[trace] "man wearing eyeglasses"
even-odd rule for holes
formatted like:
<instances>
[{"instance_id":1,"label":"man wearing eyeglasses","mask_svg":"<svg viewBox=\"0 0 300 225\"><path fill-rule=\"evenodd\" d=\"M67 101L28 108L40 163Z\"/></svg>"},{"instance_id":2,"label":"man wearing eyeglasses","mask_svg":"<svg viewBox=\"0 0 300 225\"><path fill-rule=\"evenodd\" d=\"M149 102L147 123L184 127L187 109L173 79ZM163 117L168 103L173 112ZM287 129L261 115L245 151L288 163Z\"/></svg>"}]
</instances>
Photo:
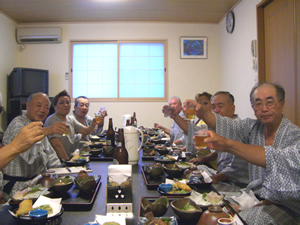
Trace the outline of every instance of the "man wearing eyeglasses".
<instances>
[{"instance_id":1,"label":"man wearing eyeglasses","mask_svg":"<svg viewBox=\"0 0 300 225\"><path fill-rule=\"evenodd\" d=\"M75 99L75 101L74 110L72 115L70 115L70 117L74 117L77 121L84 125L88 127L92 122L93 118L88 115L89 109L89 101L87 97L83 96L80 96ZM94 135L98 135L102 132L104 123L104 119L107 115L107 111L105 109L105 112L101 114L102 118L102 122L98 124L96 130L91 134ZM76 134L76 139L77 141L81 140L90 141L89 137L88 136L84 136L81 134Z\"/></svg>"},{"instance_id":2,"label":"man wearing eyeglasses","mask_svg":"<svg viewBox=\"0 0 300 225\"><path fill-rule=\"evenodd\" d=\"M250 94L250 99L254 113L257 119L234 120L209 112L205 111L205 108L195 102L197 115L200 119L201 117L209 127L217 132L209 131L209 137L205 139L208 147L215 150L228 152L241 158L249 162L249 176L250 182L246 189L246 192L253 191L257 197L261 200L261 204L254 207L243 210L240 214L248 224L299 224L300 220L300 149L300 128L292 123L284 117L283 113L285 101L285 91L280 85L268 83L265 83L254 86ZM174 120L179 120L178 117Z\"/></svg>"}]
</instances>

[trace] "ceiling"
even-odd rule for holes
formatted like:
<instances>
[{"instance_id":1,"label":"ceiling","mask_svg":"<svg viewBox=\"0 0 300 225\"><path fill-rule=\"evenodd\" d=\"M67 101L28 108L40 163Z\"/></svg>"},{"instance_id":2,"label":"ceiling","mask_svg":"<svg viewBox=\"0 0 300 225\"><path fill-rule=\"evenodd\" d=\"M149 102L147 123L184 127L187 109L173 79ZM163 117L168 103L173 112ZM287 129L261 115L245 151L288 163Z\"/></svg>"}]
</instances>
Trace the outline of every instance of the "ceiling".
<instances>
[{"instance_id":1,"label":"ceiling","mask_svg":"<svg viewBox=\"0 0 300 225\"><path fill-rule=\"evenodd\" d=\"M64 22L62 23L83 22L114 21L171 22L204 23L219 23L225 16L227 12L235 7L241 0L0 0L0 12L1 12L19 24L27 23Z\"/></svg>"}]
</instances>

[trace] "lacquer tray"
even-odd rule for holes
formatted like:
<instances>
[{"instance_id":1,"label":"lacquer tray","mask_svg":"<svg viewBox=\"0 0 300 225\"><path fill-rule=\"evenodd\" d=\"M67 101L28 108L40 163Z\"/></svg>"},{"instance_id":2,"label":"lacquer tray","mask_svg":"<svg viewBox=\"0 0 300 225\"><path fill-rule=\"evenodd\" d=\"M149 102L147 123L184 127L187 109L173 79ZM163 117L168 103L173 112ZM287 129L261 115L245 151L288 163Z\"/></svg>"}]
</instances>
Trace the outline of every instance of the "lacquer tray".
<instances>
[{"instance_id":1,"label":"lacquer tray","mask_svg":"<svg viewBox=\"0 0 300 225\"><path fill-rule=\"evenodd\" d=\"M64 211L90 211L92 208L97 194L101 186L101 175L99 175L97 180L96 178L96 187L94 191L87 193L81 192L77 189L75 183L72 187L67 193L62 196L57 196L55 193L51 192L45 196L52 198L62 198L61 204L64 209ZM12 206L18 207L16 206L18 206L20 202L18 201L14 201L10 200L9 203Z\"/></svg>"},{"instance_id":2,"label":"lacquer tray","mask_svg":"<svg viewBox=\"0 0 300 225\"><path fill-rule=\"evenodd\" d=\"M90 161L113 161L113 157L112 156L108 157L104 155L106 154L102 153L97 156L90 156Z\"/></svg>"},{"instance_id":3,"label":"lacquer tray","mask_svg":"<svg viewBox=\"0 0 300 225\"><path fill-rule=\"evenodd\" d=\"M171 217L175 217L178 225L187 225L185 224L192 225L196 225L198 221L183 221L178 218L174 213L171 206L171 202L174 200L180 199L184 197L169 197L168 195L169 205L167 212L162 217L166 218ZM139 208L138 219L138 225L144 225L144 224L139 222L140 221L140 217L144 217L144 213L141 204L141 200L142 198L146 198L148 201L153 202L159 198L160 197L141 197L139 204Z\"/></svg>"},{"instance_id":4,"label":"lacquer tray","mask_svg":"<svg viewBox=\"0 0 300 225\"><path fill-rule=\"evenodd\" d=\"M164 183L166 178L168 178L169 177L165 174L160 176L155 180L150 179L150 176L145 173L144 166L142 166L142 174L146 185L148 190L157 190L159 184ZM196 183L198 184L190 183L186 183L189 185L194 187L199 191L205 192L211 189L212 185L211 183Z\"/></svg>"}]
</instances>

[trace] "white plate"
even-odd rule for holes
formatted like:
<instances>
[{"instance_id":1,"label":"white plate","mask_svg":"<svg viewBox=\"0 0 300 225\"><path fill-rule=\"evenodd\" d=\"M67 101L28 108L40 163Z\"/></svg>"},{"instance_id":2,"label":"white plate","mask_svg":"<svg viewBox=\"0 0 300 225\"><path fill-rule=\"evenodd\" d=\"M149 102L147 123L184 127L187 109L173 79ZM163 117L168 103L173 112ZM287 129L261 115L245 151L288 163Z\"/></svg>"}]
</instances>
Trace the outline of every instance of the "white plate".
<instances>
[{"instance_id":1,"label":"white plate","mask_svg":"<svg viewBox=\"0 0 300 225\"><path fill-rule=\"evenodd\" d=\"M188 162L179 162L178 161L177 166L182 169L186 169L192 167L196 167L196 165L192 163Z\"/></svg>"}]
</instances>

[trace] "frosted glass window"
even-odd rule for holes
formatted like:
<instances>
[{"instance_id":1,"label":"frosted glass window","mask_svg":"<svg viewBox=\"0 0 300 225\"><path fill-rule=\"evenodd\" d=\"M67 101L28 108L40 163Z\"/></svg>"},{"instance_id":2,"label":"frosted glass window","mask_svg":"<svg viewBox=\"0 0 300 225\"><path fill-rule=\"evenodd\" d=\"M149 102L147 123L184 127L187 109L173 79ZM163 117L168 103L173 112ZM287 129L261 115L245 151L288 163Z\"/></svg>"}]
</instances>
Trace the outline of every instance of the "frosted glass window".
<instances>
[{"instance_id":1,"label":"frosted glass window","mask_svg":"<svg viewBox=\"0 0 300 225\"><path fill-rule=\"evenodd\" d=\"M103 42L95 43L73 43L72 66L72 97L75 98L81 95L87 96L89 98L109 98L113 99L132 98L165 98L165 43L163 42L120 42L117 41L112 43Z\"/></svg>"}]
</instances>

